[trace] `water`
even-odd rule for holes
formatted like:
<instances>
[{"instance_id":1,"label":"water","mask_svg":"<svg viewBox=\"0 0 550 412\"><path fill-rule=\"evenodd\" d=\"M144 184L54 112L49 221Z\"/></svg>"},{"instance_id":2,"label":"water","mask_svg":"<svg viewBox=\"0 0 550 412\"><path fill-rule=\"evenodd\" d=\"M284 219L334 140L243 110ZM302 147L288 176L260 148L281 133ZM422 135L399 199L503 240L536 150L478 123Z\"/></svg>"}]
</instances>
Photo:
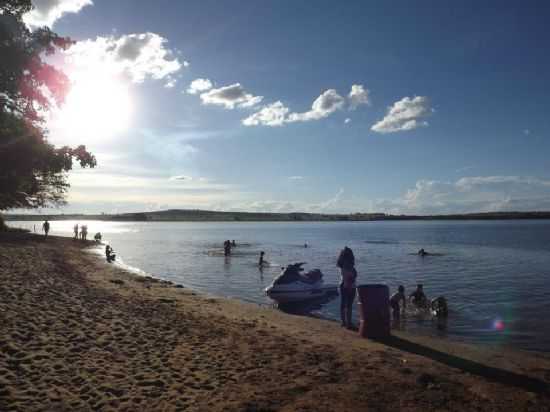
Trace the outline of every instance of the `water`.
<instances>
[{"instance_id":1,"label":"water","mask_svg":"<svg viewBox=\"0 0 550 412\"><path fill-rule=\"evenodd\" d=\"M338 283L339 277L335 262L339 251L345 244L354 250L359 274L358 283L387 283L392 293L400 283L405 285L407 294L412 292L415 283L423 283L427 297L445 295L451 308L447 325L438 325L432 320L409 316L401 327L414 333L431 334L470 342L510 346L530 350L550 351L550 221L525 221L441 221L290 223L217 223L113 222L87 221L90 237L98 230L114 248L125 264L203 292L268 305L273 303L264 295L263 290L279 272L280 266L297 261L307 262L306 268L320 268L325 275L325 282ZM339 299L310 309L314 315L339 319ZM52 234L71 236L74 221L52 221ZM223 257L222 244L225 239L235 239L238 246L230 258ZM256 267L260 250L266 251L266 258L272 266L261 271ZM40 222L8 222L12 226L40 229ZM419 257L414 253L422 247L438 256Z\"/></svg>"}]
</instances>

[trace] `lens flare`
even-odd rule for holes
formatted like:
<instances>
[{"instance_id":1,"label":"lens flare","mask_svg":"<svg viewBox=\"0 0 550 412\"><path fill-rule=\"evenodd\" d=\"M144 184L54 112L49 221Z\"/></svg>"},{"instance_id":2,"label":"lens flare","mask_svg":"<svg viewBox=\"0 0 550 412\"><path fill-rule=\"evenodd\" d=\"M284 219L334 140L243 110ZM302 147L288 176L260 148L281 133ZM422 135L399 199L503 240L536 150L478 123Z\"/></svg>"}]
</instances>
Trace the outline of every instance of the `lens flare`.
<instances>
[{"instance_id":1,"label":"lens flare","mask_svg":"<svg viewBox=\"0 0 550 412\"><path fill-rule=\"evenodd\" d=\"M502 332L505 328L505 325L502 319L501 319L498 318L493 321L493 329L500 332L501 330Z\"/></svg>"}]
</instances>

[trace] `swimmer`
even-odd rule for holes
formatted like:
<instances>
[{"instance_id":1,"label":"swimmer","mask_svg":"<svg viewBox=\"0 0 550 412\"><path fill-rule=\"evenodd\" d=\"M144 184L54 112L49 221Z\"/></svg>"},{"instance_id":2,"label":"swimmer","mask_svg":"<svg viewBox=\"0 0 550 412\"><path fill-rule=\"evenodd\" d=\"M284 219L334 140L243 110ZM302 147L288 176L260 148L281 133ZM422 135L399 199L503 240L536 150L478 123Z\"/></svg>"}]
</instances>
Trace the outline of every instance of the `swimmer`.
<instances>
[{"instance_id":1,"label":"swimmer","mask_svg":"<svg viewBox=\"0 0 550 412\"><path fill-rule=\"evenodd\" d=\"M428 251L427 253L422 247L418 252L417 254L421 256L425 256L428 255Z\"/></svg>"},{"instance_id":2,"label":"swimmer","mask_svg":"<svg viewBox=\"0 0 550 412\"><path fill-rule=\"evenodd\" d=\"M390 300L390 306L392 309L393 320L398 320L400 317L400 306L399 304L401 300L403 303L403 311L405 310L406 306L405 289L403 285L398 286L398 292L394 293L391 297Z\"/></svg>"},{"instance_id":3,"label":"swimmer","mask_svg":"<svg viewBox=\"0 0 550 412\"><path fill-rule=\"evenodd\" d=\"M439 296L431 301L430 307L434 315L439 318L446 318L448 315L448 307L446 299L444 296Z\"/></svg>"},{"instance_id":4,"label":"swimmer","mask_svg":"<svg viewBox=\"0 0 550 412\"><path fill-rule=\"evenodd\" d=\"M305 243L304 244L304 248L308 248L308 246L307 242Z\"/></svg>"},{"instance_id":5,"label":"swimmer","mask_svg":"<svg viewBox=\"0 0 550 412\"><path fill-rule=\"evenodd\" d=\"M428 300L426 296L423 291L423 285L418 283L417 288L414 292L409 295L409 300L411 300L414 305L420 308L426 308L428 305Z\"/></svg>"}]
</instances>

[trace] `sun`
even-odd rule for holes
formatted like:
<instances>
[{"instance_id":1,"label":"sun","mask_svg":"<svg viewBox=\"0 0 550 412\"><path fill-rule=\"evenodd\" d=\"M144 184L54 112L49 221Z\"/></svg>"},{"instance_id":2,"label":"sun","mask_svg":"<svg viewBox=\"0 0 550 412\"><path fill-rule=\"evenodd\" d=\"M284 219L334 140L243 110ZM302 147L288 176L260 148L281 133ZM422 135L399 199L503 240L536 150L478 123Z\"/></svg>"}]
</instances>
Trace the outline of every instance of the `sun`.
<instances>
[{"instance_id":1,"label":"sun","mask_svg":"<svg viewBox=\"0 0 550 412\"><path fill-rule=\"evenodd\" d=\"M61 130L72 139L101 140L111 138L128 129L132 110L132 106L127 81L112 74L94 70L90 71L74 75L71 88L62 107L57 114L56 128Z\"/></svg>"}]
</instances>

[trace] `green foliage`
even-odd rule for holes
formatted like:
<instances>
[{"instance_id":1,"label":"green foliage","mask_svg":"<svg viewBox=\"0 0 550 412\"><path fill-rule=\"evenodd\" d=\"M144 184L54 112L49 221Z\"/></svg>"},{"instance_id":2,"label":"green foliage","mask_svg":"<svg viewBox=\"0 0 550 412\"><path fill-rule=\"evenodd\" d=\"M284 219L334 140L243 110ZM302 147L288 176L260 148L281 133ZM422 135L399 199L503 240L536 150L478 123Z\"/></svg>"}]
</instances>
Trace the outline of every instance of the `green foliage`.
<instances>
[{"instance_id":1,"label":"green foliage","mask_svg":"<svg viewBox=\"0 0 550 412\"><path fill-rule=\"evenodd\" d=\"M72 169L74 160L78 161L81 167L94 167L96 163L95 157L86 150L85 146L56 148L48 143L43 125L43 114L49 110L52 105L61 105L68 90L69 80L64 73L43 61L44 57L67 48L73 43L70 39L61 37L46 28L42 28L31 32L23 23L22 16L32 8L31 0L9 0L0 2L0 85L0 210L17 207L30 208L63 204L68 187L67 172Z\"/></svg>"}]
</instances>

